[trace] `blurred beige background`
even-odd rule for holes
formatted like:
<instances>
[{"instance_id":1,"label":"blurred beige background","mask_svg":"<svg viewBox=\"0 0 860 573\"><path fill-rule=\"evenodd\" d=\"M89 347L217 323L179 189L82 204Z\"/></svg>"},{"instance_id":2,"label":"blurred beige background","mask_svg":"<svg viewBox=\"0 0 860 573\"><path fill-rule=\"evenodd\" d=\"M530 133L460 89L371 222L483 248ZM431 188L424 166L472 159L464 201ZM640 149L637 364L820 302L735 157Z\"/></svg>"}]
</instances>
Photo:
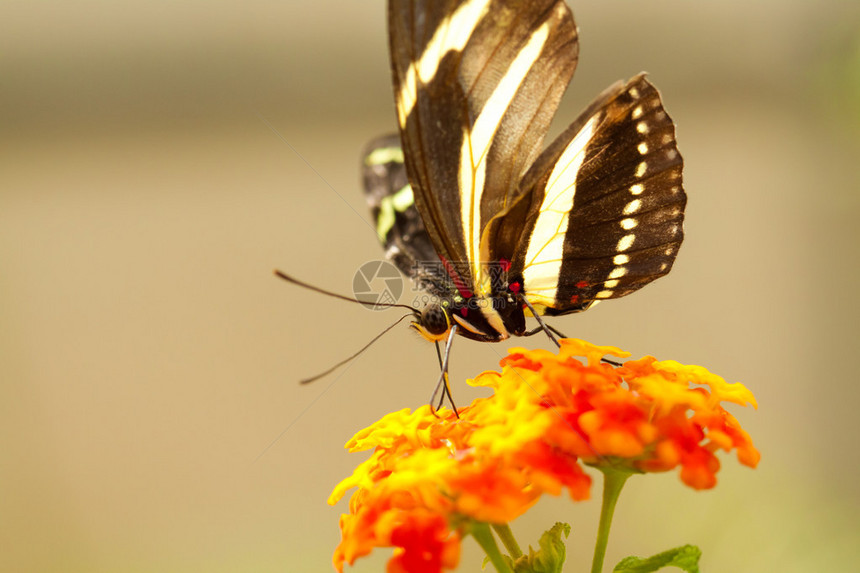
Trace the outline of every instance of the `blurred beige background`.
<instances>
[{"instance_id":1,"label":"blurred beige background","mask_svg":"<svg viewBox=\"0 0 860 573\"><path fill-rule=\"evenodd\" d=\"M355 269L382 254L367 223L358 170L363 143L395 128L388 73L383 1L33 2L5 0L0 12L0 571L23 572L329 571L341 510L324 504L331 488L365 456L346 454L341 445L357 430L393 410L425 403L436 375L435 352L403 325L340 374L301 388L297 379L316 373L358 348L400 315L364 310L297 289L271 276L276 267L333 290L349 292ZM858 399L858 228L860 149L860 4L843 0L723 2L584 0L572 4L581 30L581 64L554 126L556 132L609 83L647 69L676 121L689 197L686 241L672 275L635 295L554 323L571 336L698 364L749 386L759 398L760 411L733 409L764 454L761 467L752 472L726 457L718 488L707 493L687 490L674 474L631 479L619 506L607 563L689 542L704 547L703 571L845 571L858 563ZM573 522L568 571L583 571L590 555L598 504L549 499L513 526L525 544L557 518ZM507 346L456 341L452 374L460 403L477 396L462 380L495 365ZM388 555L380 552L353 569L380 572ZM468 540L462 570L474 570L478 552Z\"/></svg>"}]
</instances>

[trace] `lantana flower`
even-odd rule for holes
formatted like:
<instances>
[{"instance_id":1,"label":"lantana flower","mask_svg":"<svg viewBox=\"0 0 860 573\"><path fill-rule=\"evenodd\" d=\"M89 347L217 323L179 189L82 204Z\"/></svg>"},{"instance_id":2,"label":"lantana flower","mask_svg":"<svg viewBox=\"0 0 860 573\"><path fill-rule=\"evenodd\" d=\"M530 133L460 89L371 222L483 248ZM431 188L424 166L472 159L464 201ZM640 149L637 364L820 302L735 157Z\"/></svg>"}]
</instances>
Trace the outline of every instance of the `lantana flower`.
<instances>
[{"instance_id":1,"label":"lantana flower","mask_svg":"<svg viewBox=\"0 0 860 573\"><path fill-rule=\"evenodd\" d=\"M334 504L353 487L349 513L341 517L342 540L333 557L336 570L379 547L395 547L388 572L439 572L457 567L461 538L489 524L503 526L529 509L545 493L556 495L566 492L575 502L589 498L591 480L583 466L593 466L608 475L622 476L616 489L633 473L663 472L679 468L681 482L695 489L713 488L720 465L715 452L735 450L740 463L754 468L760 457L749 436L722 406L723 402L756 406L754 396L740 384L730 384L703 368L647 357L618 366L600 361L605 356L625 357L630 355L614 347L601 347L573 339L564 339L558 354L543 350L512 349L501 362L502 370L482 373L469 383L493 389L493 394L458 410L424 408L394 412L356 434L346 445L350 451L373 450L372 456L336 487L328 502Z\"/></svg>"}]
</instances>

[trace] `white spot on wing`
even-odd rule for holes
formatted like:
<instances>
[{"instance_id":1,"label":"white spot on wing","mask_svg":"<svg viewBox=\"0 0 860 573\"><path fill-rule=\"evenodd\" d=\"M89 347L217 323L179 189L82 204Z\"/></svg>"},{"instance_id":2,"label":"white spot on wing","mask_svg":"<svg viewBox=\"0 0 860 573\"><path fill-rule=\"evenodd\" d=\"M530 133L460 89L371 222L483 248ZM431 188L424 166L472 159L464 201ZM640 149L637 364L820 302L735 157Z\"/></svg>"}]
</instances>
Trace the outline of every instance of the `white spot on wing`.
<instances>
[{"instance_id":1,"label":"white spot on wing","mask_svg":"<svg viewBox=\"0 0 860 573\"><path fill-rule=\"evenodd\" d=\"M648 153L648 147L647 143L643 142L637 146L637 148L638 152L642 155L644 155Z\"/></svg>"},{"instance_id":2,"label":"white spot on wing","mask_svg":"<svg viewBox=\"0 0 860 573\"><path fill-rule=\"evenodd\" d=\"M628 234L621 238L618 242L616 247L616 251L622 252L628 250L632 246L635 239L635 234Z\"/></svg>"},{"instance_id":3,"label":"white spot on wing","mask_svg":"<svg viewBox=\"0 0 860 573\"><path fill-rule=\"evenodd\" d=\"M627 215L632 214L638 211L641 206L641 200L637 199L631 201L624 207L623 214Z\"/></svg>"},{"instance_id":4,"label":"white spot on wing","mask_svg":"<svg viewBox=\"0 0 860 573\"><path fill-rule=\"evenodd\" d=\"M622 254L616 255L613 259L613 264L618 266L627 264L629 261L629 256ZM625 271L621 276L627 272Z\"/></svg>"},{"instance_id":5,"label":"white spot on wing","mask_svg":"<svg viewBox=\"0 0 860 573\"><path fill-rule=\"evenodd\" d=\"M620 226L625 230L629 230L634 228L639 224L636 220L632 218L627 218L620 221Z\"/></svg>"},{"instance_id":6,"label":"white spot on wing","mask_svg":"<svg viewBox=\"0 0 860 573\"><path fill-rule=\"evenodd\" d=\"M636 177L641 177L646 173L647 169L647 163L643 161L637 167L635 174Z\"/></svg>"},{"instance_id":7,"label":"white spot on wing","mask_svg":"<svg viewBox=\"0 0 860 573\"><path fill-rule=\"evenodd\" d=\"M414 202L414 198L411 185L407 184L397 192L391 195L383 197L378 203L379 211L377 218L377 230L378 238L384 243L389 232L394 227L396 220L396 212L405 212Z\"/></svg>"},{"instance_id":8,"label":"white spot on wing","mask_svg":"<svg viewBox=\"0 0 860 573\"><path fill-rule=\"evenodd\" d=\"M643 109L641 105L635 108L632 113L632 118L635 119L639 119L643 114Z\"/></svg>"},{"instance_id":9,"label":"white spot on wing","mask_svg":"<svg viewBox=\"0 0 860 573\"><path fill-rule=\"evenodd\" d=\"M649 130L648 124L644 121L640 121L637 125L637 132L641 134L646 134L650 131Z\"/></svg>"},{"instance_id":10,"label":"white spot on wing","mask_svg":"<svg viewBox=\"0 0 860 573\"><path fill-rule=\"evenodd\" d=\"M369 166L382 165L392 162L399 163L403 163L404 161L403 150L399 147L390 147L386 148L379 148L375 149L365 157L365 164Z\"/></svg>"},{"instance_id":11,"label":"white spot on wing","mask_svg":"<svg viewBox=\"0 0 860 573\"><path fill-rule=\"evenodd\" d=\"M622 266L618 266L613 269L611 273L609 274L608 278L613 279L621 278L627 274L627 269ZM618 255L614 258L624 257L627 260L627 255Z\"/></svg>"}]
</instances>

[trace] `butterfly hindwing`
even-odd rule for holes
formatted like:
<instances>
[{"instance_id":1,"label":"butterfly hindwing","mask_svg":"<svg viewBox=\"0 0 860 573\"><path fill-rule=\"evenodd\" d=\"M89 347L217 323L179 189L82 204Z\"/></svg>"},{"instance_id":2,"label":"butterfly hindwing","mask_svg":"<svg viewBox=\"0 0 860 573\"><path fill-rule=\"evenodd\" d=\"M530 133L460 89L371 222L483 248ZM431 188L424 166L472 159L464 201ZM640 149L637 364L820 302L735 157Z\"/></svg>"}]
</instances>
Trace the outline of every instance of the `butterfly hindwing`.
<instances>
[{"instance_id":1,"label":"butterfly hindwing","mask_svg":"<svg viewBox=\"0 0 860 573\"><path fill-rule=\"evenodd\" d=\"M663 108L658 91L641 75L607 90L541 155L522 183L526 193L519 204L495 222L494 257L511 257L513 275L522 277L524 294L533 305L544 307L547 314L561 314L583 310L596 300L622 297L669 272L683 237L682 222L686 198L681 181L682 159L676 147L674 125Z\"/></svg>"},{"instance_id":2,"label":"butterfly hindwing","mask_svg":"<svg viewBox=\"0 0 860 573\"><path fill-rule=\"evenodd\" d=\"M375 223L378 237L385 251L386 257L406 276L412 279L418 288L439 296L447 296L451 288L443 267L439 263L435 250L414 202L412 188L407 178L403 154L398 133L376 138L369 143L363 156L362 173L366 199Z\"/></svg>"}]
</instances>

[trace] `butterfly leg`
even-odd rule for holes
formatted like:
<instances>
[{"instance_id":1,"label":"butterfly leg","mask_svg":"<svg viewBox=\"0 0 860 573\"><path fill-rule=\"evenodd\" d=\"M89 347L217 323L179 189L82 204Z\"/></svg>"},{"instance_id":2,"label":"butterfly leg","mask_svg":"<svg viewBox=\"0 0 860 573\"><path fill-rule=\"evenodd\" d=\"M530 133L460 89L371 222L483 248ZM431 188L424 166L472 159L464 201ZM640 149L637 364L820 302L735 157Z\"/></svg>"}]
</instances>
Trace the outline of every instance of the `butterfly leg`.
<instances>
[{"instance_id":1,"label":"butterfly leg","mask_svg":"<svg viewBox=\"0 0 860 573\"><path fill-rule=\"evenodd\" d=\"M458 418L457 408L454 402L450 388L448 374L449 361L450 353L454 337L459 326L455 324L450 330L445 347L444 357L443 357L437 340L436 345L437 355L440 365L441 373L430 399L430 405L433 410L440 408L446 395L455 413ZM439 397L438 406L433 407L437 397Z\"/></svg>"},{"instance_id":2,"label":"butterfly leg","mask_svg":"<svg viewBox=\"0 0 860 573\"><path fill-rule=\"evenodd\" d=\"M547 324L546 326L550 330L560 338L568 338L568 337L552 326ZM622 364L618 362L604 358L600 358L602 362L607 363L614 366L621 366Z\"/></svg>"},{"instance_id":3,"label":"butterfly leg","mask_svg":"<svg viewBox=\"0 0 860 573\"><path fill-rule=\"evenodd\" d=\"M603 362L617 367L622 365L622 363L605 358L601 358L601 362ZM549 329L561 338L568 338L568 337L550 325L546 325Z\"/></svg>"},{"instance_id":4,"label":"butterfly leg","mask_svg":"<svg viewBox=\"0 0 860 573\"><path fill-rule=\"evenodd\" d=\"M540 333L545 332L544 326L539 326L534 329L530 331L525 332L522 336L531 336ZM567 336L562 333L558 330L549 324L545 324L546 329L548 329L560 338L567 338Z\"/></svg>"},{"instance_id":5,"label":"butterfly leg","mask_svg":"<svg viewBox=\"0 0 860 573\"><path fill-rule=\"evenodd\" d=\"M542 331L549 333L551 332L560 338L569 338L557 329L550 325L545 323L539 319L538 321L540 326L530 331L526 332L523 336L530 336L538 333ZM617 367L622 365L622 363L605 358L601 358L601 362L609 364ZM558 345L560 344L551 336L549 337ZM530 304L529 307L531 309ZM537 315L535 315L536 319Z\"/></svg>"},{"instance_id":6,"label":"butterfly leg","mask_svg":"<svg viewBox=\"0 0 860 573\"><path fill-rule=\"evenodd\" d=\"M553 329L546 324L542 319L530 302L524 297L519 297L526 305L531 312L534 317L537 321L539 325L539 330L543 330L555 345L560 348L560 344L558 340L553 333Z\"/></svg>"},{"instance_id":7,"label":"butterfly leg","mask_svg":"<svg viewBox=\"0 0 860 573\"><path fill-rule=\"evenodd\" d=\"M552 326L547 324L546 327L555 334L561 338L568 338L568 337ZM622 363L605 358L601 358L601 362L603 362L617 367L622 365ZM540 328L534 330L539 332Z\"/></svg>"},{"instance_id":8,"label":"butterfly leg","mask_svg":"<svg viewBox=\"0 0 860 573\"><path fill-rule=\"evenodd\" d=\"M560 338L568 338L567 336L551 325L547 324L546 327L552 332Z\"/></svg>"}]
</instances>

